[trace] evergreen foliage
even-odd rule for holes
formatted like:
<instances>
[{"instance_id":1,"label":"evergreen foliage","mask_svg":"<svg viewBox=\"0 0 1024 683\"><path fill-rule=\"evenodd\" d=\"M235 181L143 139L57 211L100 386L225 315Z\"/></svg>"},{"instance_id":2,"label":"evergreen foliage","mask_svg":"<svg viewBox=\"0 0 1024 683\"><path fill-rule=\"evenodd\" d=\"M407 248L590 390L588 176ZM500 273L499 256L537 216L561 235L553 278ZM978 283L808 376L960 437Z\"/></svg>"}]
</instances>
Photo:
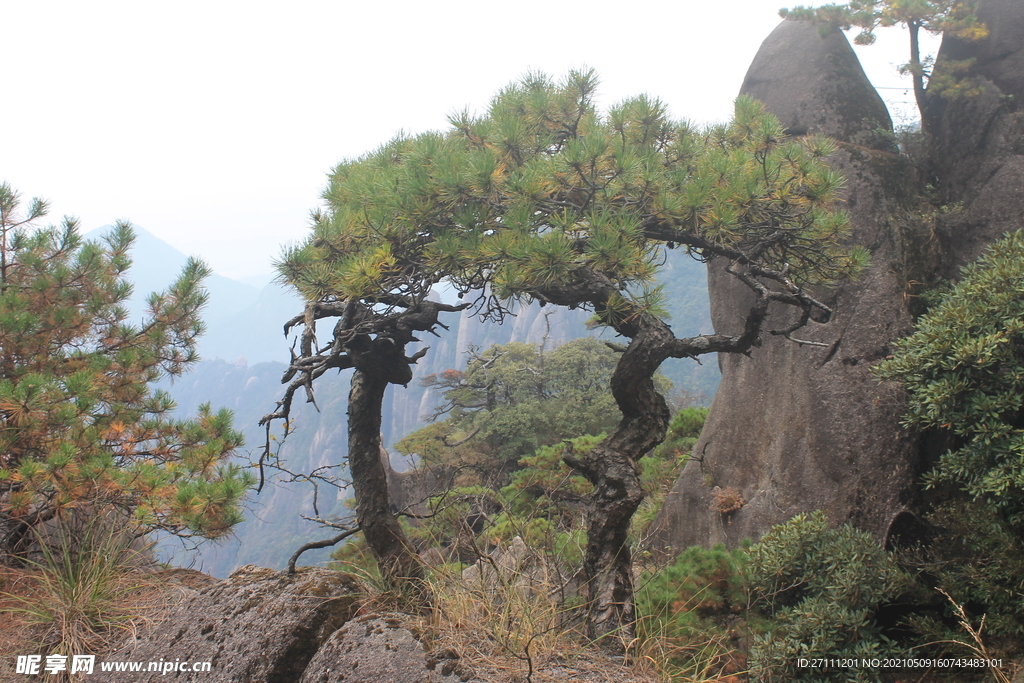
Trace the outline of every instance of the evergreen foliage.
<instances>
[{"instance_id":1,"label":"evergreen foliage","mask_svg":"<svg viewBox=\"0 0 1024 683\"><path fill-rule=\"evenodd\" d=\"M671 119L661 101L640 95L599 114L593 102L597 81L592 72L572 72L560 83L534 73L500 91L484 115L453 115L449 132L398 138L375 152L336 167L324 196L328 211L315 212L311 238L282 257L280 275L308 298L307 312L292 322L305 324L300 351L284 381L290 382L282 408L264 420L286 419L292 395L331 368L348 367L388 352L386 382L404 384L411 375L401 364L412 330L433 329L439 307L417 314L420 327L404 323L403 311L426 311L430 286L446 280L485 318L501 320L515 303L539 302L594 310L595 321L630 339L613 372L610 389L624 418L584 461L567 454L562 458L593 484L584 572L589 593L588 634L615 650L631 640L633 617L631 562L627 541L631 519L644 497L637 463L662 440L671 414L653 379L662 361L719 352L746 352L767 332L788 337L811 320L825 320L832 311L804 289L855 275L866 263L867 251L847 247L848 217L834 207L844 178L823 161L836 147L824 138L786 138L778 121L753 100L740 98L732 123L703 131ZM740 333L677 338L669 327L653 280L664 250L680 247L699 260L717 259L755 295ZM379 422L365 420L354 429L352 418L367 411L350 408L350 464L356 436L361 457L371 464ZM763 326L771 301L800 309L795 322L775 331ZM331 343L318 346L312 324L324 317L338 317ZM384 498L375 492L374 508L384 514ZM408 547L391 529L392 548Z\"/></svg>"},{"instance_id":2,"label":"evergreen foliage","mask_svg":"<svg viewBox=\"0 0 1024 683\"><path fill-rule=\"evenodd\" d=\"M764 633L755 637L750 656L751 669L764 681L877 681L880 671L872 668L831 668L827 671L817 668L798 666L798 659L880 658L893 654L894 645L881 632L873 617L880 605L895 598L907 586L907 579L888 553L867 534L848 525L830 529L825 514L819 511L807 515L802 514L774 528L750 549L748 574L756 605L769 619Z\"/></svg>"},{"instance_id":3,"label":"evergreen foliage","mask_svg":"<svg viewBox=\"0 0 1024 683\"><path fill-rule=\"evenodd\" d=\"M951 435L953 445L923 478L935 508L930 517L939 534L929 553L939 586L973 615L985 614L987 633L1017 640L1024 634L1024 388L1024 233L1017 231L992 244L976 262L963 269L959 282L932 308L917 321L914 334L895 343L892 357L876 366L879 378L900 381L908 392L909 403L905 421L908 426ZM942 632L939 622L917 624L927 633Z\"/></svg>"},{"instance_id":4,"label":"evergreen foliage","mask_svg":"<svg viewBox=\"0 0 1024 683\"><path fill-rule=\"evenodd\" d=\"M748 588L746 574L747 548L728 550L720 543L709 549L699 546L690 547L679 554L674 563L651 576L637 593L638 610L646 618L645 628L648 632L671 638L684 638L702 635L701 631L715 628L705 619L713 615L746 613L748 605Z\"/></svg>"},{"instance_id":5,"label":"evergreen foliage","mask_svg":"<svg viewBox=\"0 0 1024 683\"><path fill-rule=\"evenodd\" d=\"M744 654L736 651L735 642L741 632L750 631L749 590L746 575L747 547L729 550L719 543L711 549L695 545L683 551L672 564L644 577L637 592L638 634L641 640L640 650L648 653L669 681L739 680L732 675L744 670Z\"/></svg>"},{"instance_id":6,"label":"evergreen foliage","mask_svg":"<svg viewBox=\"0 0 1024 683\"><path fill-rule=\"evenodd\" d=\"M46 203L35 198L23 218L18 216L19 196L7 183L0 185L0 539L0 548L7 559L24 551L32 529L48 520L80 509L117 510L141 532L159 530L182 536L220 537L242 518L238 507L251 478L226 461L243 442L232 426L231 413L203 406L195 419L173 419L168 416L174 405L165 392L149 390L149 383L164 375L178 376L196 360L194 344L203 327L198 314L207 298L200 284L210 270L200 262L190 260L179 279L165 291L150 295L148 316L139 324L128 323L124 304L132 289L124 275L131 264L132 229L122 222L101 243L81 240L75 220L65 219L60 227L33 229L32 223L46 214Z\"/></svg>"},{"instance_id":7,"label":"evergreen foliage","mask_svg":"<svg viewBox=\"0 0 1024 683\"><path fill-rule=\"evenodd\" d=\"M876 371L880 378L900 381L909 393L909 404L905 422L910 427L948 429L957 440L957 446L944 453L936 467L925 477L926 488L933 489L940 485L953 485L974 500L993 507L1018 529L1024 528L1024 335L1024 234L1018 231L991 245L978 261L963 270L960 281L942 303L918 319L914 334L894 343L893 357L878 364Z\"/></svg>"},{"instance_id":8,"label":"evergreen foliage","mask_svg":"<svg viewBox=\"0 0 1024 683\"><path fill-rule=\"evenodd\" d=\"M961 500L941 503L928 518L940 531L932 547L924 550L924 567L930 580L945 592L945 596L932 594L921 601L932 605L933 609L915 616L911 623L914 629L929 640L952 643L962 638L961 629L956 625L956 606L963 606L970 618L984 624L982 632L988 645L996 652L1019 657L1024 647L1024 537L991 507ZM963 655L963 648L948 649Z\"/></svg>"},{"instance_id":9,"label":"evergreen foliage","mask_svg":"<svg viewBox=\"0 0 1024 683\"><path fill-rule=\"evenodd\" d=\"M336 166L324 195L329 211L315 213L311 237L301 246L287 250L280 261L280 275L311 300L387 297L410 291L429 293L423 285L447 280L464 295L475 293L487 316L507 314L503 299L543 299L542 289L571 283L587 267L615 281L624 300L608 305L626 315L632 299L645 309L657 310L657 292L643 289L656 271L659 245L684 246L697 256L715 244L741 251L761 243L760 264L787 269L795 283L822 282L845 276L864 263L862 251L851 256L838 242L847 232L847 216L827 210L843 177L820 161L835 149L824 139L785 140L777 121L753 100L739 100L734 123L704 132L670 119L662 102L643 96L623 102L601 117L592 103L598 81L592 72L573 72L559 85L542 74L532 74L500 91L483 117L464 112L451 118L452 131L397 138L369 155ZM785 235L778 234L779 221L786 223Z\"/></svg>"}]
</instances>

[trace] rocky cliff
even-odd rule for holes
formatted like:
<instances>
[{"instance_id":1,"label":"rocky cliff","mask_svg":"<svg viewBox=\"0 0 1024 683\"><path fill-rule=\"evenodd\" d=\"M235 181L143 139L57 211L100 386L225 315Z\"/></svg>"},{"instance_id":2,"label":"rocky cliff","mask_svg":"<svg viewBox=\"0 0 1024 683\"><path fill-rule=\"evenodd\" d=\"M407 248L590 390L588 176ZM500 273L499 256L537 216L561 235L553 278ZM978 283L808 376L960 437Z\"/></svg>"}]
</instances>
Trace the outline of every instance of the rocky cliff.
<instances>
[{"instance_id":1,"label":"rocky cliff","mask_svg":"<svg viewBox=\"0 0 1024 683\"><path fill-rule=\"evenodd\" d=\"M993 28L989 38L975 42L944 40L935 73L956 69L955 60L974 60L965 74L978 92L955 100L932 95L922 153L915 164L895 149L889 118L845 38L839 31L822 36L814 25L784 21L764 42L748 72L741 92L760 98L794 135L818 133L834 136L841 144L834 163L846 174L846 202L853 228L851 241L871 251L872 265L860 279L821 294L836 310L830 322L801 331L804 337L821 345L799 345L769 335L747 356L721 356L722 380L701 438L655 523L654 546L671 550L758 537L771 526L807 510L824 509L834 524L850 522L884 540L901 513L914 514L917 479L929 456L919 437L898 425L905 404L898 388L874 381L869 366L888 355L890 341L909 333L921 285L954 276L960 265L973 260L987 243L1010 228L1020 228L1024 203L1024 134L1017 108L1021 95L1024 4L1008 0L988 0L979 7L979 16ZM717 330L735 330L745 294L713 262L709 268L712 315ZM724 515L713 509L715 487L735 489L745 501L740 509Z\"/></svg>"}]
</instances>

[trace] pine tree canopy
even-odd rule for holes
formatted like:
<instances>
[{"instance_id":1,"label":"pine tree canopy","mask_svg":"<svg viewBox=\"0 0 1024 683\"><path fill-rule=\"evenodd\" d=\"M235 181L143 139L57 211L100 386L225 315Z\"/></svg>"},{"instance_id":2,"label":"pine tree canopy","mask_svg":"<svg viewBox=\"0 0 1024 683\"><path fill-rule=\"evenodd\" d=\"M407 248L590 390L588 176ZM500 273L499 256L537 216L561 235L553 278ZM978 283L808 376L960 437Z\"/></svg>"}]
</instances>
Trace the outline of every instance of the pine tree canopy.
<instances>
[{"instance_id":1,"label":"pine tree canopy","mask_svg":"<svg viewBox=\"0 0 1024 683\"><path fill-rule=\"evenodd\" d=\"M843 177L823 162L835 145L824 138L786 139L777 121L756 101L740 98L732 123L703 131L671 118L661 101L640 95L600 114L593 103L597 80L593 72L572 72L560 83L534 73L500 91L484 115L452 115L449 131L397 138L371 154L335 167L324 195L327 211L315 213L311 236L304 244L285 253L279 264L281 276L311 300L327 305L355 298L372 305L391 304L399 297L422 298L442 280L469 296L485 315L500 319L513 299L591 306L595 288L603 290L602 322L610 324L644 310L659 311L657 291L651 284L664 248L682 247L699 260L721 255L750 277L770 279L785 291L847 277L863 265L865 254L842 247L848 228L847 215L832 208Z\"/></svg>"},{"instance_id":2,"label":"pine tree canopy","mask_svg":"<svg viewBox=\"0 0 1024 683\"><path fill-rule=\"evenodd\" d=\"M303 387L312 401L314 381L330 368L355 367L349 405L349 463L356 492L358 521L385 575L418 581L423 571L387 505L386 482L379 458L380 399L387 384L405 384L413 377L409 367L426 349L406 358L404 350L416 331L434 331L440 312L457 309L427 300L434 286L446 282L479 316L501 321L517 303L533 302L593 310L596 322L627 338L609 384L622 418L614 430L582 458L566 452L561 460L591 483L587 549L583 569L589 597L587 635L614 648L631 641L634 621L631 557L627 542L630 520L644 498L637 462L664 439L671 414L653 379L663 360L719 352L747 352L767 333L787 336L813 319L826 321L831 312L811 291L857 273L867 261L865 250L847 248L848 218L835 207L843 176L824 162L836 145L823 137L786 138L778 121L753 99L738 99L732 123L703 130L672 119L661 101L641 95L599 113L594 103L595 73L575 71L557 83L543 74L531 74L497 93L484 115L457 114L447 131L399 137L374 152L335 167L306 242L283 253L279 275L304 295L307 309L285 326L304 325L300 347L282 381L289 384L276 412L262 419L268 427L274 419L287 420L294 392ZM754 294L739 332L677 338L665 320L654 278L666 250L674 247L723 268ZM799 310L778 330L765 326L771 302ZM316 321L336 317L330 342L316 341Z\"/></svg>"},{"instance_id":3,"label":"pine tree canopy","mask_svg":"<svg viewBox=\"0 0 1024 683\"><path fill-rule=\"evenodd\" d=\"M35 228L32 224L47 213L45 201L33 200L24 216L19 216L19 195L6 183L0 185L0 545L5 554L17 554L36 525L74 510L120 510L141 532L160 530L184 536L218 537L240 520L239 505L250 479L227 460L243 439L232 427L230 412L204 406L195 420L170 418L174 405L167 393L151 390L148 384L166 375L179 375L196 361L195 342L203 327L198 315L207 298L200 284L210 269L193 259L166 291L150 295L148 316L139 323L128 322L125 304L133 289L126 278L134 235L129 225L120 222L101 242L82 240L75 220L66 218L60 227Z\"/></svg>"}]
</instances>

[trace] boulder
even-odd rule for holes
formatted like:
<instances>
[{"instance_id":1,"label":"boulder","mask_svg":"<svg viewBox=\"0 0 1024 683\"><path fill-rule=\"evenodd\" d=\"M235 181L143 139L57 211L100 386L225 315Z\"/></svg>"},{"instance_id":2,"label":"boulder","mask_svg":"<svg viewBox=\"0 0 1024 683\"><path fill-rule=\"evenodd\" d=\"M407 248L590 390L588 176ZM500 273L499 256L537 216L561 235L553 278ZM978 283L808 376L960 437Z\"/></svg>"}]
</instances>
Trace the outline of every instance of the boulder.
<instances>
[{"instance_id":1,"label":"boulder","mask_svg":"<svg viewBox=\"0 0 1024 683\"><path fill-rule=\"evenodd\" d=\"M457 659L438 659L427 655L423 645L403 624L402 615L367 615L351 622L334 633L310 661L299 683L450 683L469 680L472 676L463 669Z\"/></svg>"},{"instance_id":2,"label":"boulder","mask_svg":"<svg viewBox=\"0 0 1024 683\"><path fill-rule=\"evenodd\" d=\"M775 114L790 135L822 134L869 148L895 152L891 120L884 103L869 82L852 48L843 33L835 29L822 33L822 28L809 22L783 21L762 44L746 74L740 93L763 101L770 111Z\"/></svg>"},{"instance_id":3,"label":"boulder","mask_svg":"<svg viewBox=\"0 0 1024 683\"><path fill-rule=\"evenodd\" d=\"M143 662L144 669L151 663L189 662L188 671L160 671L159 680L233 683L293 683L299 679L309 662L327 639L353 616L357 607L358 583L350 575L320 568L306 568L292 575L247 564L228 577L187 596L150 630L101 661L122 662ZM141 680L138 672L109 672L103 680L113 683ZM211 662L210 671L191 672L191 663Z\"/></svg>"},{"instance_id":4,"label":"boulder","mask_svg":"<svg viewBox=\"0 0 1024 683\"><path fill-rule=\"evenodd\" d=\"M858 280L818 294L836 311L827 324L812 324L794 335L813 344L799 344L768 333L748 355L720 354L722 380L698 444L653 525L652 547L673 553L691 545L738 544L801 512L823 509L835 524L850 522L884 540L891 520L912 502L917 475L918 440L899 426L905 400L896 388L875 382L869 367L890 353L889 342L910 332L912 319L907 309L909 264L920 250L893 219L915 207L917 188L913 166L884 142L893 139L888 117L841 32L822 36L812 24L784 21L766 40L750 68L741 94L756 95L795 134L826 133L840 140L840 149L832 162L846 175L845 199L852 226L852 241L869 249L872 263ZM749 291L723 270L724 263L708 264L712 317L717 332L738 333L750 301ZM773 307L769 328L785 327L794 312ZM731 492L736 504L722 505L722 492Z\"/></svg>"}]
</instances>

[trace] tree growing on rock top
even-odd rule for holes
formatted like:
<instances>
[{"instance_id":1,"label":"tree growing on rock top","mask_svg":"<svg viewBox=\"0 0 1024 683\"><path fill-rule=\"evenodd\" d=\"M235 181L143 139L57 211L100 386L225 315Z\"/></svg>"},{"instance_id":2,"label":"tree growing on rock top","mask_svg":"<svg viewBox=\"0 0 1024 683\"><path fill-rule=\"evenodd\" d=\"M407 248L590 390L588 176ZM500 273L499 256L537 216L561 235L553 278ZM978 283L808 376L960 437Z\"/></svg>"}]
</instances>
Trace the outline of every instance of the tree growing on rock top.
<instances>
[{"instance_id":1,"label":"tree growing on rock top","mask_svg":"<svg viewBox=\"0 0 1024 683\"><path fill-rule=\"evenodd\" d=\"M139 533L158 530L181 536L219 537L241 519L239 505L252 479L227 461L243 440L232 427L231 413L203 407L195 420L170 419L174 404L164 391L150 391L149 384L164 375L178 376L197 360L194 343L204 327L198 315L207 297L200 284L210 269L192 259L168 290L150 295L148 316L139 324L128 323L125 305L132 288L126 278L134 236L129 225L120 222L100 243L81 239L75 220L66 218L60 226L37 229L32 225L46 214L47 202L35 198L21 216L19 194L6 183L0 185L0 561L9 562L23 557L41 525L80 512L90 515L114 511Z\"/></svg>"},{"instance_id":2,"label":"tree growing on rock top","mask_svg":"<svg viewBox=\"0 0 1024 683\"><path fill-rule=\"evenodd\" d=\"M900 66L901 73L911 74L916 103L922 116L925 110L926 82L931 70L931 60L921 58L920 33L922 29L934 35L948 34L975 41L988 35L987 29L977 18L974 11L975 3L958 0L852 0L845 4L831 4L815 8L803 6L779 10L783 18L815 22L848 30L856 26L862 30L853 40L859 45L869 45L875 42L875 29L903 25L908 29L910 44L908 62Z\"/></svg>"},{"instance_id":3,"label":"tree growing on rock top","mask_svg":"<svg viewBox=\"0 0 1024 683\"><path fill-rule=\"evenodd\" d=\"M501 320L514 302L550 304L593 310L594 320L626 338L609 384L623 419L583 460L567 452L563 459L595 486L588 508L588 544L583 567L588 593L587 634L616 649L631 641L635 619L628 530L631 517L644 498L637 461L664 439L670 412L653 379L664 359L694 357L713 352L748 352L764 334L791 335L812 320L826 321L831 311L808 291L854 274L864 265L864 252L843 248L848 221L834 206L843 178L824 162L834 145L820 138L785 139L777 120L752 100L739 99L732 123L702 131L670 118L662 102L640 95L599 114L593 102L597 81L592 72L572 72L560 83L534 73L498 92L485 115L453 115L450 131L398 139L363 159L340 165L325 195L330 211L317 219L309 243L285 259L281 272L312 299L305 322L316 319L318 305L343 317L346 309L373 306L372 316L386 316L397 295L411 296L410 283L448 282L486 318ZM677 338L665 318L652 280L665 250L677 248L702 261L717 260L752 293L741 332ZM292 364L294 371L310 373L307 363L324 363L310 344ZM773 329L766 327L770 305L796 311ZM336 329L331 344L351 345L348 324ZM427 296L420 283L416 297ZM365 283L357 292L350 282Z\"/></svg>"}]
</instances>

